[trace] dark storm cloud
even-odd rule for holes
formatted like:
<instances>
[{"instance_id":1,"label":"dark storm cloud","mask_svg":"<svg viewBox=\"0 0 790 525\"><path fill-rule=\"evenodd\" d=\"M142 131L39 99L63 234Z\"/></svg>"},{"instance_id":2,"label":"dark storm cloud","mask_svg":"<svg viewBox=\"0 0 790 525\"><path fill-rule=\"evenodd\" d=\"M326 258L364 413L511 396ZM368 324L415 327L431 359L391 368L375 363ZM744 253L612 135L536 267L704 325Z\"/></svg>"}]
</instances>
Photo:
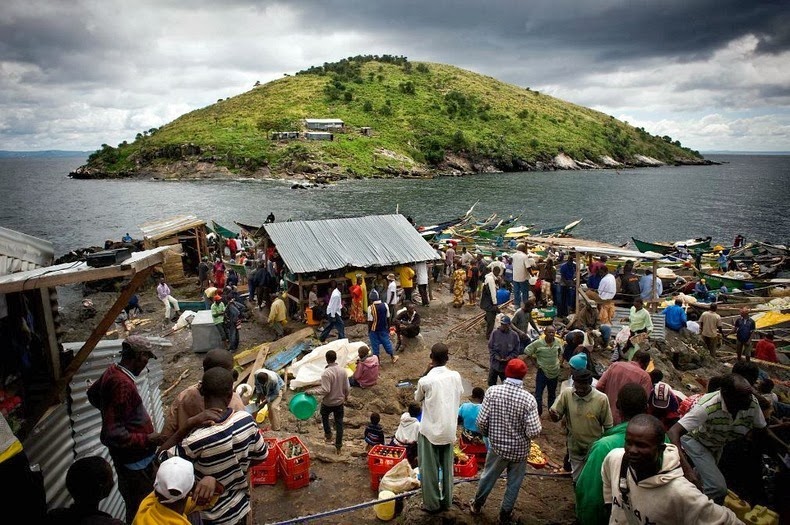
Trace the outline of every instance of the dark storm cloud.
<instances>
[{"instance_id":1,"label":"dark storm cloud","mask_svg":"<svg viewBox=\"0 0 790 525\"><path fill-rule=\"evenodd\" d=\"M605 1L581 2L577 0L537 1L408 1L396 2L318 0L287 3L293 8L299 9L304 25L318 32L350 27L373 34L408 36L412 47L423 45L428 48L436 41L452 34L457 56L479 44L487 44L507 52L520 51L531 53L576 50L583 54L593 53L598 59L617 61L664 56L692 59L708 54L730 41L746 34L753 34L760 38L760 48L774 52L790 47L790 19L786 1L747 1L739 0Z\"/></svg>"}]
</instances>

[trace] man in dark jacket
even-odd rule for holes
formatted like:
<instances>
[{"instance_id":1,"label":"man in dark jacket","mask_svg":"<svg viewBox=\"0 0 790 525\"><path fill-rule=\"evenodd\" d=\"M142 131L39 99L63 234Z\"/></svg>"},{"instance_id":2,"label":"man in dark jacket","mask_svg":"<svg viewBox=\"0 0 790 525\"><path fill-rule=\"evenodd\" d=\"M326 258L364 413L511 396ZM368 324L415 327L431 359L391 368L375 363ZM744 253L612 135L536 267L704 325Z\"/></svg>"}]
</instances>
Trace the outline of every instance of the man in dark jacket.
<instances>
[{"instance_id":1,"label":"man in dark jacket","mask_svg":"<svg viewBox=\"0 0 790 525\"><path fill-rule=\"evenodd\" d=\"M89 387L87 394L89 402L101 412L102 422L100 440L108 449L114 464L118 479L118 488L124 500L126 511L126 522L131 523L142 500L153 490L155 453L157 446L164 442L164 437L155 431L150 417L137 390L134 378L144 370L151 358L157 359L149 343L144 337L132 335L123 341L120 362L109 366L98 380Z\"/></svg>"}]
</instances>

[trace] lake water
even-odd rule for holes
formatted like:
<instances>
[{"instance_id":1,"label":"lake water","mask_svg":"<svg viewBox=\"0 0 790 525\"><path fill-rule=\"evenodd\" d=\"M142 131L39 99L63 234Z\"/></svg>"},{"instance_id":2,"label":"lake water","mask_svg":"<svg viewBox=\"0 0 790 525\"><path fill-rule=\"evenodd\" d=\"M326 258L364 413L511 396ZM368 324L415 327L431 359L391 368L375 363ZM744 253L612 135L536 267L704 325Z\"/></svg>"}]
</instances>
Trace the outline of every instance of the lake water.
<instances>
[{"instance_id":1,"label":"lake water","mask_svg":"<svg viewBox=\"0 0 790 525\"><path fill-rule=\"evenodd\" d=\"M790 156L710 155L722 165L609 170L507 173L418 180L399 179L350 181L318 189L292 190L286 181L229 181L165 182L145 180L100 181L70 180L67 172L85 162L80 158L42 158L0 159L0 194L5 200L0 212L0 225L53 241L57 256L75 248L102 244L107 239L119 239L127 232L139 239L141 223L180 214L191 214L236 230L235 221L259 225L271 211L279 220L328 218L400 212L414 217L418 224L434 223L461 215L478 200L475 214L482 217L495 212L501 216L522 215L524 221L547 229L583 219L574 232L579 237L623 244L632 236L645 240L676 240L709 235L717 242L730 244L735 235L778 243L790 243Z\"/></svg>"}]
</instances>

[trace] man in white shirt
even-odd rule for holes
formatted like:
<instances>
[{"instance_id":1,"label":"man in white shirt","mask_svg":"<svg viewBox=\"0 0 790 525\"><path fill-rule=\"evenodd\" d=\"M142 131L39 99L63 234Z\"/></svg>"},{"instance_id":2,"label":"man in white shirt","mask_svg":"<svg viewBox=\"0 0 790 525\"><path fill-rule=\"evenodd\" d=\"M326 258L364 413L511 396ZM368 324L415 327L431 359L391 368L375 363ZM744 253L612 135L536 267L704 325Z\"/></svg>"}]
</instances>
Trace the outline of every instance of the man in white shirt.
<instances>
[{"instance_id":1,"label":"man in white shirt","mask_svg":"<svg viewBox=\"0 0 790 525\"><path fill-rule=\"evenodd\" d=\"M338 339L345 339L345 328L341 313L342 309L342 296L335 280L331 280L329 284L332 290L329 303L326 309L326 315L328 323L318 339L323 343L329 335L333 328L337 328Z\"/></svg>"},{"instance_id":2,"label":"man in white shirt","mask_svg":"<svg viewBox=\"0 0 790 525\"><path fill-rule=\"evenodd\" d=\"M428 284L429 280L427 263L424 261L415 264L415 278L418 288L421 300L422 306L428 306L430 301L429 300Z\"/></svg>"},{"instance_id":3,"label":"man in white shirt","mask_svg":"<svg viewBox=\"0 0 790 525\"><path fill-rule=\"evenodd\" d=\"M158 286L157 287L157 298L165 304L165 319L171 320L171 312L172 314L171 305L175 312L175 316L179 315L180 309L178 301L172 297L170 288L166 283L164 278L161 278Z\"/></svg>"},{"instance_id":4,"label":"man in white shirt","mask_svg":"<svg viewBox=\"0 0 790 525\"><path fill-rule=\"evenodd\" d=\"M446 345L438 343L433 345L430 354L431 362L425 375L419 379L415 396L415 400L422 403L422 416L418 441L418 453L422 483L423 507L426 512L437 513L449 509L453 496L453 464L454 460L453 445L456 437L457 415L463 390L460 374L446 367L449 351ZM439 471L440 467L442 472L441 493L439 486Z\"/></svg>"},{"instance_id":5,"label":"man in white shirt","mask_svg":"<svg viewBox=\"0 0 790 525\"><path fill-rule=\"evenodd\" d=\"M513 278L513 300L515 305L521 305L529 299L529 288L530 268L535 265L534 260L528 256L526 245L522 243L517 245L516 250L512 256Z\"/></svg>"},{"instance_id":6,"label":"man in white shirt","mask_svg":"<svg viewBox=\"0 0 790 525\"><path fill-rule=\"evenodd\" d=\"M588 290L587 295L599 303L599 319L601 324L611 325L615 314L614 299L616 292L616 281L614 276L608 269L605 265L598 268L599 274L603 274L597 291Z\"/></svg>"},{"instance_id":7,"label":"man in white shirt","mask_svg":"<svg viewBox=\"0 0 790 525\"><path fill-rule=\"evenodd\" d=\"M397 312L398 297L397 286L396 278L394 273L389 273L387 276L388 284L387 291L386 304L388 305L390 313L390 322L394 322L395 315Z\"/></svg>"},{"instance_id":8,"label":"man in white shirt","mask_svg":"<svg viewBox=\"0 0 790 525\"><path fill-rule=\"evenodd\" d=\"M486 338L490 337L492 330L493 332L496 315L499 311L496 297L498 286L498 280L500 273L499 267L494 267L491 272L488 272L485 277L480 302L480 307L485 311L486 329Z\"/></svg>"}]
</instances>

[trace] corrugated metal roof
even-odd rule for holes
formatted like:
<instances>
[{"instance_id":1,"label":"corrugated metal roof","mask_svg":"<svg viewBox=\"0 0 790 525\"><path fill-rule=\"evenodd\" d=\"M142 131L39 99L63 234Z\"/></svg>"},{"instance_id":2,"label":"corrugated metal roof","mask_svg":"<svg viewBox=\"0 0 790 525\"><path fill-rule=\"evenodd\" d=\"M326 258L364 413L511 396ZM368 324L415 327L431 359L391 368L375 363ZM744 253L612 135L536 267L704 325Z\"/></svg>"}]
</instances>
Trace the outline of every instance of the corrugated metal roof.
<instances>
[{"instance_id":1,"label":"corrugated metal roof","mask_svg":"<svg viewBox=\"0 0 790 525\"><path fill-rule=\"evenodd\" d=\"M617 248L616 249L591 246L574 246L572 249L580 253L604 255L619 257L639 259L655 260L662 259L663 255L653 252L642 252Z\"/></svg>"},{"instance_id":2,"label":"corrugated metal roof","mask_svg":"<svg viewBox=\"0 0 790 525\"><path fill-rule=\"evenodd\" d=\"M286 266L294 273L311 273L342 269L347 267L362 268L392 266L436 259L437 255L435 251L406 219L403 215L393 214L352 218L271 223L263 225L265 230L275 244Z\"/></svg>"},{"instance_id":3,"label":"corrugated metal roof","mask_svg":"<svg viewBox=\"0 0 790 525\"><path fill-rule=\"evenodd\" d=\"M54 250L51 242L16 231L0 227L0 275L25 271L52 264L54 257Z\"/></svg>"},{"instance_id":4,"label":"corrugated metal roof","mask_svg":"<svg viewBox=\"0 0 790 525\"><path fill-rule=\"evenodd\" d=\"M7 293L31 289L84 282L92 280L126 276L131 275L143 269L162 262L164 252L173 251L180 253L181 245L170 245L142 251L132 252L130 257L119 264L102 267L90 267L85 261L81 261L37 268L8 275L0 275L0 293Z\"/></svg>"},{"instance_id":5,"label":"corrugated metal roof","mask_svg":"<svg viewBox=\"0 0 790 525\"><path fill-rule=\"evenodd\" d=\"M65 475L74 460L74 442L71 430L71 423L66 404L62 403L49 411L38 423L24 442L23 447L27 454L31 464L38 464L44 479L48 508L50 509L68 506L73 501L65 485Z\"/></svg>"},{"instance_id":6,"label":"corrugated metal roof","mask_svg":"<svg viewBox=\"0 0 790 525\"><path fill-rule=\"evenodd\" d=\"M194 227L204 226L206 222L192 215L184 215L182 216L177 216L158 221L147 222L140 226L144 239L154 241Z\"/></svg>"}]
</instances>

